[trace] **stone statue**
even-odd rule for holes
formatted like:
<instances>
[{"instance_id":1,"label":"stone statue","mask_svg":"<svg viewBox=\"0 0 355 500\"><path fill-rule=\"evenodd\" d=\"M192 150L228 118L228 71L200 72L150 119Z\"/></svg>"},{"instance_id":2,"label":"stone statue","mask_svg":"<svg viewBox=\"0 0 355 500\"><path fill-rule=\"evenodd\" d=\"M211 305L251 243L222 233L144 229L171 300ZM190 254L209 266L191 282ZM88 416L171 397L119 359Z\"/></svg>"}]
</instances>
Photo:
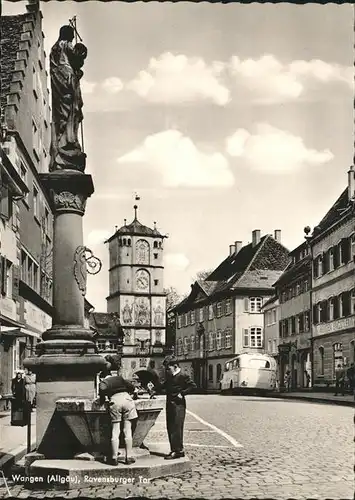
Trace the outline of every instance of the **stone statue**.
<instances>
[{"instance_id":1,"label":"stone statue","mask_svg":"<svg viewBox=\"0 0 355 500\"><path fill-rule=\"evenodd\" d=\"M78 139L79 126L83 119L82 109L83 105L80 86L80 80L83 75L82 67L87 54L87 48L81 43L72 44L74 37L74 28L68 25L60 27L59 38L52 48L50 54L50 70L52 97L52 138L50 156L51 156L49 170L51 171L69 169L84 171L86 156L82 149Z\"/></svg>"}]
</instances>

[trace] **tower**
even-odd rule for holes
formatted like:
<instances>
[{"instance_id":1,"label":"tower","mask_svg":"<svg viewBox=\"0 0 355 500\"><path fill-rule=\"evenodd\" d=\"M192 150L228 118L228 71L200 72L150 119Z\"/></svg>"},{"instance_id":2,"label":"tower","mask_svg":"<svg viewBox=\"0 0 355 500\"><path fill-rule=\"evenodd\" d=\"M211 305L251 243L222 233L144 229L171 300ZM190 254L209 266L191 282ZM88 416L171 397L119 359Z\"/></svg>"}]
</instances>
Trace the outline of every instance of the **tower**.
<instances>
[{"instance_id":1,"label":"tower","mask_svg":"<svg viewBox=\"0 0 355 500\"><path fill-rule=\"evenodd\" d=\"M165 323L166 297L164 290L163 244L166 237L157 230L155 222L153 229L143 225L138 220L137 216L138 206L134 205L134 221L127 225L125 220L124 225L113 234L107 241L109 245L109 295L107 299L107 313L117 312L125 334L122 359L122 375L127 378L131 378L136 373L144 383L153 378L161 365L164 352L166 327Z\"/></svg>"}]
</instances>

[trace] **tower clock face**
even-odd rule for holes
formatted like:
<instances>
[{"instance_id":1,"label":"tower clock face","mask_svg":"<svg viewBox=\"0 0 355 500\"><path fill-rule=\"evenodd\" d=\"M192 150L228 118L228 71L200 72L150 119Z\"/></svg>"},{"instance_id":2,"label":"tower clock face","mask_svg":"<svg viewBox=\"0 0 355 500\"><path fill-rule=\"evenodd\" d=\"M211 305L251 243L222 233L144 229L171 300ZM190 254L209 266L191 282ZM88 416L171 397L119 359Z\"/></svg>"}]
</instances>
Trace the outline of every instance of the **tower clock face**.
<instances>
[{"instance_id":1,"label":"tower clock face","mask_svg":"<svg viewBox=\"0 0 355 500\"><path fill-rule=\"evenodd\" d=\"M136 282L137 289L144 290L148 289L149 284L149 280L146 272L142 271L138 273L137 272Z\"/></svg>"}]
</instances>

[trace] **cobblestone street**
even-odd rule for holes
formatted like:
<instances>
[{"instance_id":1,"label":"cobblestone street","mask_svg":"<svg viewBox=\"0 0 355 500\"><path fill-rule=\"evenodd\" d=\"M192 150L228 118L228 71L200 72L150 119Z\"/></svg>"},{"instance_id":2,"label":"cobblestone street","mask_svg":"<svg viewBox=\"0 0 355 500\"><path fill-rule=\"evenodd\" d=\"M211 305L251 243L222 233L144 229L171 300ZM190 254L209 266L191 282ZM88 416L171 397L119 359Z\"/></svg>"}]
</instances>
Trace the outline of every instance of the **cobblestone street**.
<instances>
[{"instance_id":1,"label":"cobblestone street","mask_svg":"<svg viewBox=\"0 0 355 500\"><path fill-rule=\"evenodd\" d=\"M338 406L264 398L210 395L212 396L191 396L188 400L189 412L186 419L185 447L193 466L192 471L178 477L170 477L128 485L97 487L58 493L39 491L31 493L20 485L9 483L11 495L20 498L31 496L35 498L62 496L69 498L81 497L120 498L136 497L161 498L246 498L347 499L353 498L353 409ZM147 444L167 442L165 427L165 415L162 414L146 440ZM6 490L2 486L1 497L7 497Z\"/></svg>"}]
</instances>

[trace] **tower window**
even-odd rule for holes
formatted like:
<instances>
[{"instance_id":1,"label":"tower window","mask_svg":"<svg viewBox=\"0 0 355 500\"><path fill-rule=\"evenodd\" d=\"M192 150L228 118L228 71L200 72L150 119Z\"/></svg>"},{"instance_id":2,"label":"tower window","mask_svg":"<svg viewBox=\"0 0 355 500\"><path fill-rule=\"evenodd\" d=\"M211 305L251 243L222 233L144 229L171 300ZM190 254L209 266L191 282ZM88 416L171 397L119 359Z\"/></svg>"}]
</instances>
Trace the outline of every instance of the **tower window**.
<instances>
[{"instance_id":1,"label":"tower window","mask_svg":"<svg viewBox=\"0 0 355 500\"><path fill-rule=\"evenodd\" d=\"M162 242L159 242L159 248L162 248Z\"/></svg>"},{"instance_id":2,"label":"tower window","mask_svg":"<svg viewBox=\"0 0 355 500\"><path fill-rule=\"evenodd\" d=\"M126 240L124 237L123 242L124 247L126 244Z\"/></svg>"},{"instance_id":3,"label":"tower window","mask_svg":"<svg viewBox=\"0 0 355 500\"><path fill-rule=\"evenodd\" d=\"M156 248L158 248L158 242L156 241L154 241L153 247Z\"/></svg>"},{"instance_id":4,"label":"tower window","mask_svg":"<svg viewBox=\"0 0 355 500\"><path fill-rule=\"evenodd\" d=\"M157 279L154 280L154 284L156 287L159 283L159 280Z\"/></svg>"},{"instance_id":5,"label":"tower window","mask_svg":"<svg viewBox=\"0 0 355 500\"><path fill-rule=\"evenodd\" d=\"M156 253L154 253L154 259L158 259L158 254Z\"/></svg>"},{"instance_id":6,"label":"tower window","mask_svg":"<svg viewBox=\"0 0 355 500\"><path fill-rule=\"evenodd\" d=\"M128 239L128 243L127 241L128 246L131 246L131 239Z\"/></svg>"}]
</instances>

